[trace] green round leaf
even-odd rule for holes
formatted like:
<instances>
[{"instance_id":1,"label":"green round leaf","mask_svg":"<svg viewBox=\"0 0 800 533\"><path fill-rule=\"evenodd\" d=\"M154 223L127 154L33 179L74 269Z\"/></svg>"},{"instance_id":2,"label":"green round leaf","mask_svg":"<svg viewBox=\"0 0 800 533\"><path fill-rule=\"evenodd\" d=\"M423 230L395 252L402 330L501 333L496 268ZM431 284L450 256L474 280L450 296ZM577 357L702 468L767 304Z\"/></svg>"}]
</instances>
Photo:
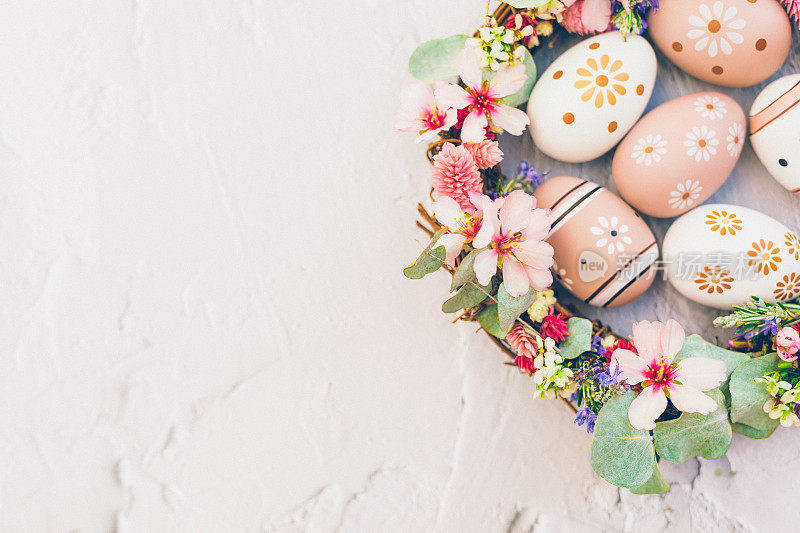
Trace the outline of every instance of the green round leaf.
<instances>
[{"instance_id":1,"label":"green round leaf","mask_svg":"<svg viewBox=\"0 0 800 533\"><path fill-rule=\"evenodd\" d=\"M632 488L642 486L652 475L655 468L655 450L649 432L633 428L628 421L628 409L636 396L635 392L631 391L623 396L615 396L607 402L598 415L590 451L590 462L593 469L608 482L620 487Z\"/></svg>"},{"instance_id":2,"label":"green round leaf","mask_svg":"<svg viewBox=\"0 0 800 533\"><path fill-rule=\"evenodd\" d=\"M720 390L715 389L705 393L716 401L718 405L718 409L708 415L693 413L684 413L677 419L664 422L658 422L653 433L654 437L656 453L665 460L676 463L683 463L693 457L700 456L708 460L718 459L725 455L730 447L732 440L732 431L725 402L724 396Z\"/></svg>"},{"instance_id":3,"label":"green round leaf","mask_svg":"<svg viewBox=\"0 0 800 533\"><path fill-rule=\"evenodd\" d=\"M434 234L429 244L415 261L404 270L404 275L411 279L420 279L429 274L438 270L444 263L446 252L444 246L434 247L438 240L448 229L443 228Z\"/></svg>"},{"instance_id":4,"label":"green round leaf","mask_svg":"<svg viewBox=\"0 0 800 533\"><path fill-rule=\"evenodd\" d=\"M456 58L463 48L468 37L467 35L455 35L444 39L431 40L420 45L412 55L409 61L409 70L414 77L427 83L431 83L437 79L442 80L459 74L456 64Z\"/></svg>"},{"instance_id":5,"label":"green round leaf","mask_svg":"<svg viewBox=\"0 0 800 533\"><path fill-rule=\"evenodd\" d=\"M516 319L532 305L536 298L536 291L532 288L524 295L516 298L509 295L503 282L500 286L497 297L498 307L499 329L507 334L511 329Z\"/></svg>"},{"instance_id":6,"label":"green round leaf","mask_svg":"<svg viewBox=\"0 0 800 533\"><path fill-rule=\"evenodd\" d=\"M591 344L593 331L592 322L584 318L575 317L568 319L568 331L569 335L559 347L560 354L566 359L572 359L579 356L583 353L591 350Z\"/></svg>"},{"instance_id":7,"label":"green round leaf","mask_svg":"<svg viewBox=\"0 0 800 533\"><path fill-rule=\"evenodd\" d=\"M443 304L442 309L444 313L455 313L462 309L468 309L474 307L484 301L491 292L492 288L491 282L486 286L481 286L475 281L470 281L462 286L455 294Z\"/></svg>"},{"instance_id":8,"label":"green round leaf","mask_svg":"<svg viewBox=\"0 0 800 533\"><path fill-rule=\"evenodd\" d=\"M744 424L738 423L733 423L731 424L733 431L752 439L764 439L770 436L774 430L774 428L768 431L760 430L756 429Z\"/></svg>"},{"instance_id":9,"label":"green round leaf","mask_svg":"<svg viewBox=\"0 0 800 533\"><path fill-rule=\"evenodd\" d=\"M740 365L733 373L730 380L731 408L731 421L748 426L761 434L770 435L777 427L780 421L771 419L763 410L763 406L772 397L767 393L765 385L755 381L755 379L776 370L780 361L776 353L748 360Z\"/></svg>"},{"instance_id":10,"label":"green round leaf","mask_svg":"<svg viewBox=\"0 0 800 533\"><path fill-rule=\"evenodd\" d=\"M650 478L642 485L630 489L631 493L639 495L662 494L669 492L671 489L670 485L664 477L657 465L656 465Z\"/></svg>"}]
</instances>

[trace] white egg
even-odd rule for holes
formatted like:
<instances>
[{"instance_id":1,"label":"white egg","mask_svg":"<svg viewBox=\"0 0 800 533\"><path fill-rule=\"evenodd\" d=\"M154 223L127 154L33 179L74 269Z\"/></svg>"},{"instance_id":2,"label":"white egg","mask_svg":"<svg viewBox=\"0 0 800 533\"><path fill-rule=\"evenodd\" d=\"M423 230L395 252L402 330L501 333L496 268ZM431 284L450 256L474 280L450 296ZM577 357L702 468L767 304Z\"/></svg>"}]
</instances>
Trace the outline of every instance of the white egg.
<instances>
[{"instance_id":1,"label":"white egg","mask_svg":"<svg viewBox=\"0 0 800 533\"><path fill-rule=\"evenodd\" d=\"M629 36L626 41L619 32L615 31L591 37L570 48L553 62L535 85L529 101L528 114L531 120L530 132L536 146L546 154L561 161L577 163L596 159L613 148L635 124L645 110L655 82L657 66L654 51L646 40L638 36Z\"/></svg>"},{"instance_id":2,"label":"white egg","mask_svg":"<svg viewBox=\"0 0 800 533\"><path fill-rule=\"evenodd\" d=\"M800 100L800 73L780 78L767 86L755 100L750 112L751 143L759 158L771 174L785 187L796 194L800 195L800 130L798 126L800 120Z\"/></svg>"},{"instance_id":3,"label":"white egg","mask_svg":"<svg viewBox=\"0 0 800 533\"><path fill-rule=\"evenodd\" d=\"M663 256L668 280L681 294L700 304L722 309L747 302L753 295L771 302L792 300L800 295L800 238L798 234L765 214L745 207L721 204L702 205L683 215L672 224L663 241Z\"/></svg>"}]
</instances>

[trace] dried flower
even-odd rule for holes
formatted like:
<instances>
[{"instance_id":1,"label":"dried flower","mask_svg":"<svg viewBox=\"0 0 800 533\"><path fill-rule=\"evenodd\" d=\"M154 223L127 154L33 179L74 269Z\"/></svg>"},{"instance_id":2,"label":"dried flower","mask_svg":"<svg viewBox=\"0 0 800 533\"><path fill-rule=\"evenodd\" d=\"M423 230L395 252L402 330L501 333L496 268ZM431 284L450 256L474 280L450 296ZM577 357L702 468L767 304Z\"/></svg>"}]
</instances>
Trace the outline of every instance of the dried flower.
<instances>
[{"instance_id":1,"label":"dried flower","mask_svg":"<svg viewBox=\"0 0 800 533\"><path fill-rule=\"evenodd\" d=\"M800 0L780 0L790 17L794 20L796 24L800 24Z\"/></svg>"},{"instance_id":2,"label":"dried flower","mask_svg":"<svg viewBox=\"0 0 800 533\"><path fill-rule=\"evenodd\" d=\"M557 299L555 298L553 290L549 289L537 293L536 299L528 310L529 317L535 322L542 322L548 314L551 307L556 303Z\"/></svg>"},{"instance_id":3,"label":"dried flower","mask_svg":"<svg viewBox=\"0 0 800 533\"><path fill-rule=\"evenodd\" d=\"M508 28L514 31L517 38L523 45L529 48L539 44L535 28L536 24L535 20L527 13L518 13L512 18L508 18L505 23L506 28Z\"/></svg>"},{"instance_id":4,"label":"dried flower","mask_svg":"<svg viewBox=\"0 0 800 533\"><path fill-rule=\"evenodd\" d=\"M500 148L498 142L493 140L485 139L479 143L465 143L464 146L470 152L474 159L477 166L480 170L485 170L493 167L499 164L503 159L504 154Z\"/></svg>"},{"instance_id":5,"label":"dried flower","mask_svg":"<svg viewBox=\"0 0 800 533\"><path fill-rule=\"evenodd\" d=\"M523 21L520 15L512 19L513 25L499 26L494 18L488 19L484 25L478 30L478 37L467 39L466 44L474 48L482 68L490 68L494 71L498 71L503 65L514 65L524 60L525 54L525 47L515 44L535 33L532 26L516 28L516 20Z\"/></svg>"},{"instance_id":6,"label":"dried flower","mask_svg":"<svg viewBox=\"0 0 800 533\"><path fill-rule=\"evenodd\" d=\"M568 32L583 35L593 34L606 31L610 23L611 17L611 4L609 0L578 0L563 12L562 17L561 24Z\"/></svg>"},{"instance_id":7,"label":"dried flower","mask_svg":"<svg viewBox=\"0 0 800 533\"><path fill-rule=\"evenodd\" d=\"M421 81L417 80L408 84L402 89L400 97L400 106L395 114L396 128L399 131L418 133L417 142L432 139L442 131L451 128L457 121L457 112L454 108L444 107L437 101L431 88Z\"/></svg>"},{"instance_id":8,"label":"dried flower","mask_svg":"<svg viewBox=\"0 0 800 533\"><path fill-rule=\"evenodd\" d=\"M567 322L564 316L555 312L553 308L551 308L547 316L544 317L540 330L541 334L545 336L553 339L557 342L563 341L567 336L568 327L567 326Z\"/></svg>"},{"instance_id":9,"label":"dried flower","mask_svg":"<svg viewBox=\"0 0 800 533\"><path fill-rule=\"evenodd\" d=\"M646 18L648 12L659 7L658 0L612 0L612 24L625 36L634 34L641 35L647 27Z\"/></svg>"},{"instance_id":10,"label":"dried flower","mask_svg":"<svg viewBox=\"0 0 800 533\"><path fill-rule=\"evenodd\" d=\"M520 63L514 66L503 66L491 80L483 81L479 59L473 47L466 47L458 55L456 61L465 88L455 84L438 84L435 89L436 99L456 109L469 109L469 114L464 121L461 136L462 141L476 143L484 140L486 127L491 123L513 135L521 135L530 122L528 115L519 109L513 108L504 103L505 98L518 92L527 80L526 67Z\"/></svg>"},{"instance_id":11,"label":"dried flower","mask_svg":"<svg viewBox=\"0 0 800 533\"><path fill-rule=\"evenodd\" d=\"M456 146L451 143L445 143L440 153L434 157L434 166L432 176L433 187L438 195L452 198L465 210L471 208L470 193L481 194L483 182L480 173L470 152L462 146Z\"/></svg>"},{"instance_id":12,"label":"dried flower","mask_svg":"<svg viewBox=\"0 0 800 533\"><path fill-rule=\"evenodd\" d=\"M534 335L527 331L521 323L516 322L507 336L506 340L517 355L514 362L520 369L530 374L534 369L534 359L537 354L539 344Z\"/></svg>"},{"instance_id":13,"label":"dried flower","mask_svg":"<svg viewBox=\"0 0 800 533\"><path fill-rule=\"evenodd\" d=\"M610 347L606 349L605 356L606 356L607 364L610 364L614 351L618 349L624 349L630 351L634 353L638 353L633 343L628 340L624 339L619 339L610 346Z\"/></svg>"}]
</instances>

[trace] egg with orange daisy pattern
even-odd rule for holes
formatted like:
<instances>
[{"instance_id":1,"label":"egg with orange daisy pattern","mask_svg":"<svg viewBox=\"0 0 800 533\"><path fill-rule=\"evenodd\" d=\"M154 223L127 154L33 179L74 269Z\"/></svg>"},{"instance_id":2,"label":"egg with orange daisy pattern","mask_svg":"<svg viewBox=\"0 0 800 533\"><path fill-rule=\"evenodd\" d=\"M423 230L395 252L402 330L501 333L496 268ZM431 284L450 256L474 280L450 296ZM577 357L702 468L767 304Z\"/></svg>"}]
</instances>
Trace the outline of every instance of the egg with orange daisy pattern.
<instances>
[{"instance_id":1,"label":"egg with orange daisy pattern","mask_svg":"<svg viewBox=\"0 0 800 533\"><path fill-rule=\"evenodd\" d=\"M681 294L698 303L721 309L745 303L754 295L771 302L792 300L800 296L800 235L761 212L740 206L717 204L699 206L677 219L669 229L663 241L663 260L667 279Z\"/></svg>"},{"instance_id":2,"label":"egg with orange daisy pattern","mask_svg":"<svg viewBox=\"0 0 800 533\"><path fill-rule=\"evenodd\" d=\"M633 34L624 39L618 31L593 36L570 48L554 61L539 79L529 99L528 112L531 122L529 130L535 145L544 153L558 160L568 162L585 162L598 158L613 148L635 124L645 110L655 82L657 65L654 50L644 38Z\"/></svg>"}]
</instances>

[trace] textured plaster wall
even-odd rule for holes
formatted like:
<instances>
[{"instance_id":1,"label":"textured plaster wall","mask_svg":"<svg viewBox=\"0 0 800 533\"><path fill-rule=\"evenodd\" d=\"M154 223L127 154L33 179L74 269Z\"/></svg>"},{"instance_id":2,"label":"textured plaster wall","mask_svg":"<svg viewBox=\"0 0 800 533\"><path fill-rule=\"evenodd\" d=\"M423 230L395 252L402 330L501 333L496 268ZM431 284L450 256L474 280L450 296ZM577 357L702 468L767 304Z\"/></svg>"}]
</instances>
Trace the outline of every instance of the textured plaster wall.
<instances>
[{"instance_id":1,"label":"textured plaster wall","mask_svg":"<svg viewBox=\"0 0 800 533\"><path fill-rule=\"evenodd\" d=\"M531 382L502 364L503 356L470 324L451 325L438 309L446 294L446 273L413 283L399 273L420 249L413 223L415 202L426 195L428 167L420 147L392 133L392 115L408 56L421 41L466 30L476 23L483 1L276 0L31 0L0 3L0 456L0 531L544 531L774 531L798 522L798 510L785 497L800 472L800 433L782 430L765 443L736 438L729 459L665 468L674 490L664 497L636 497L604 484L587 465L589 440L561 404L534 399ZM769 181L748 147L737 173L716 197L765 208L798 229L798 203ZM696 332L712 314L690 306L661 284L640 304L602 316L625 334L633 318L681 317ZM610 158L576 169L536 156L529 139L504 144L511 157L534 157L538 166L607 180ZM703 86L662 64L653 104ZM734 95L748 107L756 90Z\"/></svg>"}]
</instances>

